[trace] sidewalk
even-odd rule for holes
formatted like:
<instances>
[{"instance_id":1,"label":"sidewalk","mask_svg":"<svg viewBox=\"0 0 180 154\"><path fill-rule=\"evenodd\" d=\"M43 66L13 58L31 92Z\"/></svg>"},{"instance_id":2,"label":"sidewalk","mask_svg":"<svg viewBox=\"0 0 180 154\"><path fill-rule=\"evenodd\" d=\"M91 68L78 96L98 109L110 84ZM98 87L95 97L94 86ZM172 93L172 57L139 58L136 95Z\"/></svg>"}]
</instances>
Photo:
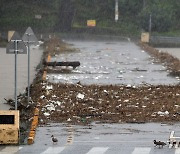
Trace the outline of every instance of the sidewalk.
<instances>
[{"instance_id":1,"label":"sidewalk","mask_svg":"<svg viewBox=\"0 0 180 154\"><path fill-rule=\"evenodd\" d=\"M163 51L161 52L166 52L179 59L180 61L180 48L158 48L156 49Z\"/></svg>"},{"instance_id":2,"label":"sidewalk","mask_svg":"<svg viewBox=\"0 0 180 154\"><path fill-rule=\"evenodd\" d=\"M4 48L0 48L0 110L7 110L11 107L8 105L3 103L7 101L4 100L4 98L9 99L14 99L14 86L15 64L15 58L14 54L6 54L6 49ZM18 54L17 57L17 95L24 92L24 91L27 86L28 74L28 55L24 54ZM32 82L35 76L36 72L36 67L39 63L41 59L43 51L38 48L40 47L31 47L30 54L30 82Z\"/></svg>"}]
</instances>

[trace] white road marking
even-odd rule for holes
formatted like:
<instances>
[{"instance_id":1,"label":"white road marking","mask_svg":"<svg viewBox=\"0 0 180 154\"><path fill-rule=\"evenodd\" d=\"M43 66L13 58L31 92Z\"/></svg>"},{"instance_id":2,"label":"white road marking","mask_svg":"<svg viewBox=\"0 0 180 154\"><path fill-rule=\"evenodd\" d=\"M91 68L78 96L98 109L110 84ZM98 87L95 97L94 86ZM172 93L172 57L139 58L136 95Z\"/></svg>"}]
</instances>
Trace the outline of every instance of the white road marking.
<instances>
[{"instance_id":1,"label":"white road marking","mask_svg":"<svg viewBox=\"0 0 180 154\"><path fill-rule=\"evenodd\" d=\"M175 150L175 154L180 154L180 148L178 148Z\"/></svg>"},{"instance_id":2,"label":"white road marking","mask_svg":"<svg viewBox=\"0 0 180 154\"><path fill-rule=\"evenodd\" d=\"M50 147L45 151L40 154L58 154L64 150L66 148L64 147Z\"/></svg>"},{"instance_id":3,"label":"white road marking","mask_svg":"<svg viewBox=\"0 0 180 154\"><path fill-rule=\"evenodd\" d=\"M137 147L137 149L136 147L132 153L133 154L149 154L151 150L151 148L143 148Z\"/></svg>"},{"instance_id":4,"label":"white road marking","mask_svg":"<svg viewBox=\"0 0 180 154\"><path fill-rule=\"evenodd\" d=\"M108 149L108 147L94 147L86 154L101 154L105 153Z\"/></svg>"},{"instance_id":5,"label":"white road marking","mask_svg":"<svg viewBox=\"0 0 180 154\"><path fill-rule=\"evenodd\" d=\"M179 146L180 142L177 141L175 146L176 150Z\"/></svg>"},{"instance_id":6,"label":"white road marking","mask_svg":"<svg viewBox=\"0 0 180 154\"><path fill-rule=\"evenodd\" d=\"M105 141L97 140L99 141L95 140L90 141L92 140L82 141L78 140L80 141L77 140L72 142L77 143L89 143L87 142L93 143L97 142L98 143L128 143L126 142L131 143L152 143L152 141L136 141L138 140L134 141L115 141L111 140L109 141Z\"/></svg>"},{"instance_id":7,"label":"white road marking","mask_svg":"<svg viewBox=\"0 0 180 154\"><path fill-rule=\"evenodd\" d=\"M23 148L24 147L14 146L9 146L5 147L4 149L2 149L0 153L3 154L14 154L19 151L19 150Z\"/></svg>"}]
</instances>

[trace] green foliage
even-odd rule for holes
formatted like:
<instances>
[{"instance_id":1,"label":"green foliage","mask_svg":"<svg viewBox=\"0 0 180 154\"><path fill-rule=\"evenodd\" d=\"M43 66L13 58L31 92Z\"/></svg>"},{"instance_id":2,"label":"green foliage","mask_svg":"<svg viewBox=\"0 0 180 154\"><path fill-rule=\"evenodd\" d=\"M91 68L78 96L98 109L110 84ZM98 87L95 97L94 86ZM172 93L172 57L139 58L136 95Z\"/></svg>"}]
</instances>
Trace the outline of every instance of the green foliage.
<instances>
[{"instance_id":1,"label":"green foliage","mask_svg":"<svg viewBox=\"0 0 180 154\"><path fill-rule=\"evenodd\" d=\"M32 1L22 0L15 1L13 0L0 0L0 26L1 30L25 30L29 25L38 32L49 31L70 31L72 26L79 27L86 27L87 20L93 19L96 20L97 26L99 28L113 28L119 30L123 32L137 33L142 28L147 31L149 26L149 19L150 13L152 16L152 31L163 32L170 30L176 30L180 29L180 0L118 0L119 4L119 18L118 22L114 22L115 10L115 0L30 0ZM40 15L43 17L40 19L36 19L34 15Z\"/></svg>"},{"instance_id":2,"label":"green foliage","mask_svg":"<svg viewBox=\"0 0 180 154\"><path fill-rule=\"evenodd\" d=\"M17 0L19 1L8 0L6 1L4 0L0 2L1 3L3 7L0 8L0 24L1 30L9 30L9 29L13 30L22 31L22 29L25 29L30 26L33 27L39 31L41 31L41 29L50 29L55 25L56 19L54 11L54 6L55 8L54 2L53 4L51 0L37 0L39 1L31 0L33 1ZM41 15L42 17L42 19L37 19L36 20L35 15Z\"/></svg>"},{"instance_id":3,"label":"green foliage","mask_svg":"<svg viewBox=\"0 0 180 154\"><path fill-rule=\"evenodd\" d=\"M120 10L120 14L123 14L121 15L126 16L133 17L133 18L138 15L139 11L141 11L141 10L143 6L142 0L119 0L119 4L120 4L119 6Z\"/></svg>"},{"instance_id":4,"label":"green foliage","mask_svg":"<svg viewBox=\"0 0 180 154\"><path fill-rule=\"evenodd\" d=\"M162 32L167 31L171 28L174 22L175 18L173 8L173 6L169 4L171 3L167 3L167 1L165 1L162 3L160 3L160 0L157 0L150 4L141 11L139 15L139 19L141 27L145 30L148 31L149 25L150 16L151 14L152 27L152 31Z\"/></svg>"}]
</instances>

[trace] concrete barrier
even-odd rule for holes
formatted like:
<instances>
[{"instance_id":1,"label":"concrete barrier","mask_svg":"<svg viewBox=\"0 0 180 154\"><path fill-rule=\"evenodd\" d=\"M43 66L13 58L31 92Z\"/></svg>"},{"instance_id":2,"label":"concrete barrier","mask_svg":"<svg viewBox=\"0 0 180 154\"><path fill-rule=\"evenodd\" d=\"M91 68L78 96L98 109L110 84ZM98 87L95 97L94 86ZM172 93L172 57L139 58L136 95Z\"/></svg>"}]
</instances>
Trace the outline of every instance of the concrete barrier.
<instances>
[{"instance_id":1,"label":"concrete barrier","mask_svg":"<svg viewBox=\"0 0 180 154\"><path fill-rule=\"evenodd\" d=\"M142 33L141 36L141 42L145 43L149 43L150 37L149 33L148 32L146 33Z\"/></svg>"},{"instance_id":2,"label":"concrete barrier","mask_svg":"<svg viewBox=\"0 0 180 154\"><path fill-rule=\"evenodd\" d=\"M18 144L19 142L19 111L17 110L0 110L0 144Z\"/></svg>"}]
</instances>

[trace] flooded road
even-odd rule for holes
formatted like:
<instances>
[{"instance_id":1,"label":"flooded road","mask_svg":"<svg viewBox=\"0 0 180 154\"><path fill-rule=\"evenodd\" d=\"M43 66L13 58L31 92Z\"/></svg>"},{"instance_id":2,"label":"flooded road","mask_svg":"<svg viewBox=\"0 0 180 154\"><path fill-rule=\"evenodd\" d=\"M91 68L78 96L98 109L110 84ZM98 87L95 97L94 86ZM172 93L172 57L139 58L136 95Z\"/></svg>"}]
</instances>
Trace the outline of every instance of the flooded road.
<instances>
[{"instance_id":1,"label":"flooded road","mask_svg":"<svg viewBox=\"0 0 180 154\"><path fill-rule=\"evenodd\" d=\"M73 44L73 47L80 49L80 51L71 53L63 53L51 59L51 61L80 61L81 65L70 73L66 74L49 74L48 77L49 81L57 83L57 82L68 83L76 83L80 81L83 84L116 84L137 85L148 84L157 85L162 84L160 85L179 84L179 78L175 77L170 77L165 67L160 64L156 63L148 54L139 47L133 43L129 41L120 42L118 41L68 41L68 43Z\"/></svg>"},{"instance_id":2,"label":"flooded road","mask_svg":"<svg viewBox=\"0 0 180 154\"><path fill-rule=\"evenodd\" d=\"M0 48L0 109L9 109L9 105L2 104L5 102L4 98L9 99L9 98L14 99L14 85L15 65L15 55L13 54L6 54L6 49L4 48ZM17 94L23 93L28 83L27 84L28 76L28 56L25 54L17 55ZM35 76L36 72L35 70L37 65L39 64L42 54L42 50L41 50L37 47L33 46L35 47L31 47L31 60L30 67L31 77L30 75L31 83Z\"/></svg>"}]
</instances>

